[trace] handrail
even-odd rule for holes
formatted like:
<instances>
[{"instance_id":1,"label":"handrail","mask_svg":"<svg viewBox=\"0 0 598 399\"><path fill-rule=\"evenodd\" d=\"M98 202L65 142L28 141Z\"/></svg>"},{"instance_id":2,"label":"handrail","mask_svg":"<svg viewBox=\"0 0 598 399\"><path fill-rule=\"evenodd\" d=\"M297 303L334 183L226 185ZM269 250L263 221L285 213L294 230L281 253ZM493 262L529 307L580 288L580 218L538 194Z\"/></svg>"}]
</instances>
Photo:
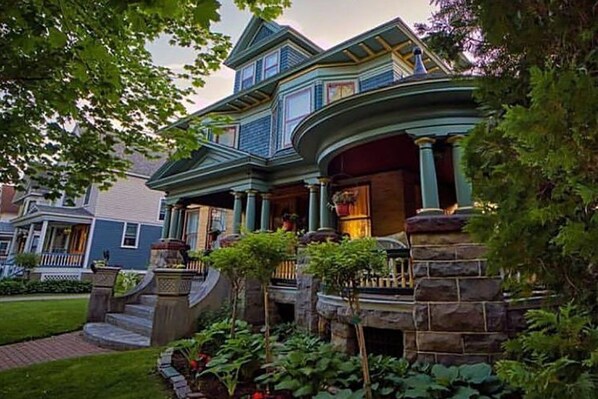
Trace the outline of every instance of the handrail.
<instances>
[{"instance_id":1,"label":"handrail","mask_svg":"<svg viewBox=\"0 0 598 399\"><path fill-rule=\"evenodd\" d=\"M41 258L39 264L41 266L47 266L70 267L78 267L82 266L83 260L83 254L61 253L42 253Z\"/></svg>"}]
</instances>

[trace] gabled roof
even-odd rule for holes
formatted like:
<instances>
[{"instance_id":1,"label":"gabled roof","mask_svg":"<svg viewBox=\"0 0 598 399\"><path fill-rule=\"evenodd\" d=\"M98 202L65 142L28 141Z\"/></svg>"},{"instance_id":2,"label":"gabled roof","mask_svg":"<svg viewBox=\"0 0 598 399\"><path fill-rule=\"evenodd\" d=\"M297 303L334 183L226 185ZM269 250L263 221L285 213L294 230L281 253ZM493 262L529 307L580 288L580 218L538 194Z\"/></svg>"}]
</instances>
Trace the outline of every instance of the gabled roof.
<instances>
[{"instance_id":1,"label":"gabled roof","mask_svg":"<svg viewBox=\"0 0 598 399\"><path fill-rule=\"evenodd\" d=\"M234 69L255 56L260 54L283 41L290 40L312 55L320 53L324 50L318 46L306 37L298 32L290 26L280 25L274 22L264 20L254 16L246 27L239 40L223 64Z\"/></svg>"}]
</instances>

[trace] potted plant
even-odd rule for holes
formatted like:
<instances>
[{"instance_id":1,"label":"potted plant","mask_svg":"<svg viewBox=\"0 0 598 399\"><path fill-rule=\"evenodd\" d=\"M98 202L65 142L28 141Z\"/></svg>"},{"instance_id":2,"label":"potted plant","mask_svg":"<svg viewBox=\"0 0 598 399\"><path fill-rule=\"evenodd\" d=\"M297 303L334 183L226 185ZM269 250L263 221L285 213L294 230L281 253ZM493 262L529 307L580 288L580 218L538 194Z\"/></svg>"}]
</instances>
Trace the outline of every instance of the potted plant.
<instances>
[{"instance_id":1,"label":"potted plant","mask_svg":"<svg viewBox=\"0 0 598 399\"><path fill-rule=\"evenodd\" d=\"M190 293L192 281L197 274L196 270L188 270L184 264L173 264L166 268L159 268L154 270L156 282L156 293L160 296L185 296Z\"/></svg>"},{"instance_id":2,"label":"potted plant","mask_svg":"<svg viewBox=\"0 0 598 399\"><path fill-rule=\"evenodd\" d=\"M333 194L332 199L333 206L336 212L337 216L341 217L350 215L350 206L356 203L357 199L357 194L355 191L341 190L343 191L338 191Z\"/></svg>"},{"instance_id":3,"label":"potted plant","mask_svg":"<svg viewBox=\"0 0 598 399\"><path fill-rule=\"evenodd\" d=\"M283 230L288 231L293 231L295 227L295 224L298 219L298 215L294 213L284 213L282 217L283 221L283 227L282 225Z\"/></svg>"},{"instance_id":4,"label":"potted plant","mask_svg":"<svg viewBox=\"0 0 598 399\"><path fill-rule=\"evenodd\" d=\"M38 254L30 252L25 252L23 253L19 253L14 256L14 261L16 265L24 269L23 277L28 279L30 271L34 268L37 267L40 261L40 257Z\"/></svg>"}]
</instances>

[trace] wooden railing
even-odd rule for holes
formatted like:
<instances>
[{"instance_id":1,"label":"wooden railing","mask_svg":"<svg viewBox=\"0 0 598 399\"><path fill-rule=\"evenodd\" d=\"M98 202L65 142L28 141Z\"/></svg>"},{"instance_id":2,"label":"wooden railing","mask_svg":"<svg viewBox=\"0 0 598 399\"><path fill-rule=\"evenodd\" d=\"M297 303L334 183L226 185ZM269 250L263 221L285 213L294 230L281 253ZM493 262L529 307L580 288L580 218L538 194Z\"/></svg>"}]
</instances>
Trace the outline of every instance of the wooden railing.
<instances>
[{"instance_id":1,"label":"wooden railing","mask_svg":"<svg viewBox=\"0 0 598 399\"><path fill-rule=\"evenodd\" d=\"M42 253L40 259L39 266L46 267L81 267L83 262L83 254L54 253Z\"/></svg>"},{"instance_id":2,"label":"wooden railing","mask_svg":"<svg viewBox=\"0 0 598 399\"><path fill-rule=\"evenodd\" d=\"M200 260L196 259L191 259L187 264L187 269L189 270L193 270L197 271L198 274L204 277L207 276L208 270L206 263Z\"/></svg>"},{"instance_id":3,"label":"wooden railing","mask_svg":"<svg viewBox=\"0 0 598 399\"><path fill-rule=\"evenodd\" d=\"M366 275L360 282L360 291L367 293L380 294L407 294L411 293L415 284L413 271L409 256L409 248L402 248L400 249L390 249L386 250L388 259L388 275L383 276L375 275Z\"/></svg>"},{"instance_id":4,"label":"wooden railing","mask_svg":"<svg viewBox=\"0 0 598 399\"><path fill-rule=\"evenodd\" d=\"M292 257L282 262L277 268L273 275L271 280L273 285L284 286L296 286L296 280L297 276L296 267L296 258Z\"/></svg>"}]
</instances>

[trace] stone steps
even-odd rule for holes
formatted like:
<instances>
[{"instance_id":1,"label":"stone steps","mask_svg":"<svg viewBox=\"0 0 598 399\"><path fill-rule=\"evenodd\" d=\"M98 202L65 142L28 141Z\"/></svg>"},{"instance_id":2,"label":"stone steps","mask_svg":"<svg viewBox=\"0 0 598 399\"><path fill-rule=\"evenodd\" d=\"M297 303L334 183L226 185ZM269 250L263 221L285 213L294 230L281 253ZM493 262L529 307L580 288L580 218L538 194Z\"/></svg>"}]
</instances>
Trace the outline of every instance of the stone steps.
<instances>
[{"instance_id":1,"label":"stone steps","mask_svg":"<svg viewBox=\"0 0 598 399\"><path fill-rule=\"evenodd\" d=\"M143 305L148 306L155 307L155 306L157 302L157 295L141 295L140 298L140 304Z\"/></svg>"},{"instance_id":2,"label":"stone steps","mask_svg":"<svg viewBox=\"0 0 598 399\"><path fill-rule=\"evenodd\" d=\"M143 305L139 304L126 304L124 314L126 314L146 319L153 320L154 310L155 308L152 306Z\"/></svg>"},{"instance_id":3,"label":"stone steps","mask_svg":"<svg viewBox=\"0 0 598 399\"><path fill-rule=\"evenodd\" d=\"M129 331L149 337L151 336L153 320L152 320L123 313L107 313L105 319L106 323L116 326Z\"/></svg>"},{"instance_id":4,"label":"stone steps","mask_svg":"<svg viewBox=\"0 0 598 399\"><path fill-rule=\"evenodd\" d=\"M84 338L88 341L96 344L102 347L117 350L125 350L146 348L150 346L150 338L146 336L106 323L87 323L83 329Z\"/></svg>"}]
</instances>

